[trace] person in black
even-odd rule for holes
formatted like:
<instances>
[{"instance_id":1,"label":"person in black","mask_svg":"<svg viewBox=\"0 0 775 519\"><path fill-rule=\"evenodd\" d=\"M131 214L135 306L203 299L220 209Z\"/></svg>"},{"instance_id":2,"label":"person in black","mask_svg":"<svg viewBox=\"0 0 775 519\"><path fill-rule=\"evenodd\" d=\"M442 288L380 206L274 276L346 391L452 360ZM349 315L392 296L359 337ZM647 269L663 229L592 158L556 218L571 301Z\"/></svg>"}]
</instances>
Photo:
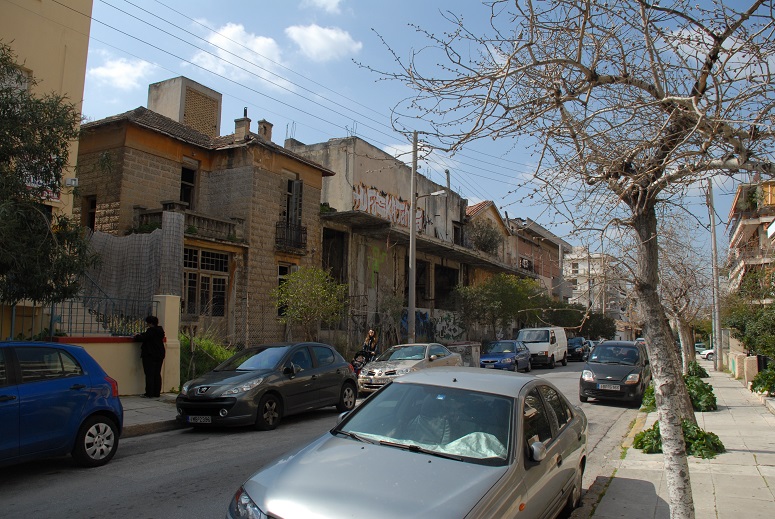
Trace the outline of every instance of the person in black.
<instances>
[{"instance_id":1,"label":"person in black","mask_svg":"<svg viewBox=\"0 0 775 519\"><path fill-rule=\"evenodd\" d=\"M135 341L142 341L141 348L141 357L146 380L145 387L145 394L141 396L148 398L159 398L161 390L161 372L163 361L165 357L165 350L164 343L165 333L156 316L148 316L145 320L148 327L146 331L135 336Z\"/></svg>"},{"instance_id":2,"label":"person in black","mask_svg":"<svg viewBox=\"0 0 775 519\"><path fill-rule=\"evenodd\" d=\"M378 347L378 338L374 330L370 329L367 334L362 347L363 351L368 352L370 358L374 358L379 352Z\"/></svg>"}]
</instances>

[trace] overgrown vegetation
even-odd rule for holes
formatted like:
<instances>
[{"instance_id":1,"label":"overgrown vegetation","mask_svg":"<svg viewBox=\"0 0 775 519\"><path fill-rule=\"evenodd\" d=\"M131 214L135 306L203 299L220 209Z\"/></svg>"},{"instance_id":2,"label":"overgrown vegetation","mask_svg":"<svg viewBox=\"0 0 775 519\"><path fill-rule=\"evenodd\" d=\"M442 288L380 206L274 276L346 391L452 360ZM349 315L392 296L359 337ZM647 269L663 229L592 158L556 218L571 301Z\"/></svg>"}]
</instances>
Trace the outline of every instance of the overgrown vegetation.
<instances>
[{"instance_id":1,"label":"overgrown vegetation","mask_svg":"<svg viewBox=\"0 0 775 519\"><path fill-rule=\"evenodd\" d=\"M716 398L711 385L701 380L699 377L686 375L684 379L693 407L695 411L713 411L718 410Z\"/></svg>"},{"instance_id":2,"label":"overgrown vegetation","mask_svg":"<svg viewBox=\"0 0 775 519\"><path fill-rule=\"evenodd\" d=\"M474 221L470 223L466 232L474 248L489 254L496 254L503 241L503 236L491 221L486 220Z\"/></svg>"},{"instance_id":3,"label":"overgrown vegetation","mask_svg":"<svg viewBox=\"0 0 775 519\"><path fill-rule=\"evenodd\" d=\"M714 458L718 454L725 452L725 447L717 435L711 432L707 432L691 422L684 420L682 424L683 433L687 454L706 459ZM662 447L661 434L658 421L649 429L643 430L635 435L633 443L633 447L641 450L645 453L662 453Z\"/></svg>"},{"instance_id":4,"label":"overgrown vegetation","mask_svg":"<svg viewBox=\"0 0 775 519\"><path fill-rule=\"evenodd\" d=\"M689 363L687 375L690 376L702 378L708 378L709 376L708 372L696 361L693 361Z\"/></svg>"},{"instance_id":5,"label":"overgrown vegetation","mask_svg":"<svg viewBox=\"0 0 775 519\"><path fill-rule=\"evenodd\" d=\"M772 366L768 366L767 368L761 371L753 378L751 388L752 392L763 393L767 393L770 395L775 395L775 370Z\"/></svg>"},{"instance_id":6,"label":"overgrown vegetation","mask_svg":"<svg viewBox=\"0 0 775 519\"><path fill-rule=\"evenodd\" d=\"M178 337L180 342L180 385L213 369L218 365L229 358L235 353L234 349L229 346L223 344L213 337L203 336L192 336L181 332Z\"/></svg>"},{"instance_id":7,"label":"overgrown vegetation","mask_svg":"<svg viewBox=\"0 0 775 519\"><path fill-rule=\"evenodd\" d=\"M644 392L644 393L640 410L647 413L656 411L656 405L654 385L650 384L649 385Z\"/></svg>"}]
</instances>

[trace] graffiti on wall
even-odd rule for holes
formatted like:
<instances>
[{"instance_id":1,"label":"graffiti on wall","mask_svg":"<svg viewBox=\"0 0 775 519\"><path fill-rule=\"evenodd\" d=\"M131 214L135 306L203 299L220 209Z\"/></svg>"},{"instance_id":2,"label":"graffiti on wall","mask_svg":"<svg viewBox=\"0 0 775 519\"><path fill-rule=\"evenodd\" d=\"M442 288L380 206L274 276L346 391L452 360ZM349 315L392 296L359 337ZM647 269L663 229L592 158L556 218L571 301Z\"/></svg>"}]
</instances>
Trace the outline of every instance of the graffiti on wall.
<instances>
[{"instance_id":1,"label":"graffiti on wall","mask_svg":"<svg viewBox=\"0 0 775 519\"><path fill-rule=\"evenodd\" d=\"M353 201L353 210L362 211L387 220L392 223L407 227L409 226L410 203L395 195L380 190L374 187L369 187L361 183L353 186L352 203ZM415 224L419 231L423 230L424 216L424 212L421 208L416 208L415 215Z\"/></svg>"},{"instance_id":2,"label":"graffiti on wall","mask_svg":"<svg viewBox=\"0 0 775 519\"><path fill-rule=\"evenodd\" d=\"M464 330L458 316L453 312L439 310L435 310L432 316L430 311L416 310L415 315L415 340L419 342L449 342L462 340L464 335ZM401 324L401 337L404 342L408 339L408 323L407 319L408 313L405 308L402 313Z\"/></svg>"}]
</instances>

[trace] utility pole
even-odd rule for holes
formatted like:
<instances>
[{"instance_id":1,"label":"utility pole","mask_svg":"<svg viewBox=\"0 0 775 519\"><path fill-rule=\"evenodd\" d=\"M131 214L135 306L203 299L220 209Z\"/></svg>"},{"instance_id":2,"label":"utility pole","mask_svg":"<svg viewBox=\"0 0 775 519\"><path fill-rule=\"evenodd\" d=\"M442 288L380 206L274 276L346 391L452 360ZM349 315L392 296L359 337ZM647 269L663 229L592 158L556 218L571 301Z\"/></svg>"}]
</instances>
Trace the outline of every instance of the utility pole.
<instances>
[{"instance_id":1,"label":"utility pole","mask_svg":"<svg viewBox=\"0 0 775 519\"><path fill-rule=\"evenodd\" d=\"M418 147L418 136L417 131L413 131L413 149L412 164L410 186L410 208L409 223L410 229L408 287L408 299L407 322L408 332L407 343L415 343L416 283L416 178Z\"/></svg>"},{"instance_id":2,"label":"utility pole","mask_svg":"<svg viewBox=\"0 0 775 519\"><path fill-rule=\"evenodd\" d=\"M717 247L715 221L715 214L711 179L707 179L706 203L708 207L709 213L711 232L712 258L712 299L713 315L712 313L713 335L714 363L716 371L723 371L724 367L721 348L721 342L720 331L721 329L720 316L719 284L718 275Z\"/></svg>"}]
</instances>

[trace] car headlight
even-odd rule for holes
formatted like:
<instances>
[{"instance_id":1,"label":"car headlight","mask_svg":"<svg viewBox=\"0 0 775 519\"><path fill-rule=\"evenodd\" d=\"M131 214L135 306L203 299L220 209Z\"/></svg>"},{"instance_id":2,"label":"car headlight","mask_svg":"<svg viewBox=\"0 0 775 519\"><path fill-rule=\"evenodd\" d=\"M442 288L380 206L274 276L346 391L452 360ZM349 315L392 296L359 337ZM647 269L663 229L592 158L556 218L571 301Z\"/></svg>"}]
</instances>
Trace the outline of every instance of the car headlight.
<instances>
[{"instance_id":1,"label":"car headlight","mask_svg":"<svg viewBox=\"0 0 775 519\"><path fill-rule=\"evenodd\" d=\"M506 357L501 360L501 362L505 364L512 363L514 362L514 358L510 357Z\"/></svg>"},{"instance_id":2,"label":"car headlight","mask_svg":"<svg viewBox=\"0 0 775 519\"><path fill-rule=\"evenodd\" d=\"M180 391L180 395L185 396L187 395L190 384L190 381L184 383Z\"/></svg>"},{"instance_id":3,"label":"car headlight","mask_svg":"<svg viewBox=\"0 0 775 519\"><path fill-rule=\"evenodd\" d=\"M594 382L595 378L595 377L594 373L590 370L583 370L581 375L581 379L584 381L589 382Z\"/></svg>"},{"instance_id":4,"label":"car headlight","mask_svg":"<svg viewBox=\"0 0 775 519\"><path fill-rule=\"evenodd\" d=\"M625 384L637 384L640 380L640 374L638 373L631 373L633 374L629 374L625 380Z\"/></svg>"},{"instance_id":5,"label":"car headlight","mask_svg":"<svg viewBox=\"0 0 775 519\"><path fill-rule=\"evenodd\" d=\"M249 381L222 392L222 396L234 395L249 391L257 386L263 382L264 378L257 378Z\"/></svg>"},{"instance_id":6,"label":"car headlight","mask_svg":"<svg viewBox=\"0 0 775 519\"><path fill-rule=\"evenodd\" d=\"M229 511L230 517L237 519L268 519L267 515L259 509L244 489L245 488L241 487L235 494L229 505Z\"/></svg>"},{"instance_id":7,"label":"car headlight","mask_svg":"<svg viewBox=\"0 0 775 519\"><path fill-rule=\"evenodd\" d=\"M404 375L414 371L413 368L402 368L396 370L396 376Z\"/></svg>"}]
</instances>

